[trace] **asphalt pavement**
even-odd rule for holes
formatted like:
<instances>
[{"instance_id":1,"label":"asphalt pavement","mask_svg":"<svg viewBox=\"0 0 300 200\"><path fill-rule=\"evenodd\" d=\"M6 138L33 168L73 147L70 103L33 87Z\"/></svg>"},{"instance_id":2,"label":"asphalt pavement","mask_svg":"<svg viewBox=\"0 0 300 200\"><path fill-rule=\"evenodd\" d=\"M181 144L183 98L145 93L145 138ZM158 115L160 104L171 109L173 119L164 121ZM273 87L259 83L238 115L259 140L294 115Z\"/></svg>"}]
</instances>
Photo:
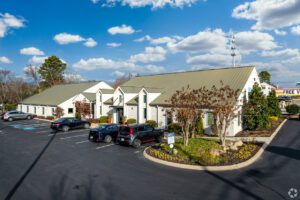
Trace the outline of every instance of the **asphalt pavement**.
<instances>
[{"instance_id":1,"label":"asphalt pavement","mask_svg":"<svg viewBox=\"0 0 300 200\"><path fill-rule=\"evenodd\" d=\"M0 199L73 199L131 199L155 200L219 199L300 199L300 121L288 120L276 137L259 160L249 167L237 170L223 172L193 171L174 168L160 165L147 160L142 155L145 146L138 150L127 146L121 146L113 144L95 143L88 141L88 130L76 130L65 133L52 134L48 122L32 120L9 122L0 122ZM298 196L292 198L287 194L290 189L294 195L295 190L291 190L292 187L298 191Z\"/></svg>"}]
</instances>

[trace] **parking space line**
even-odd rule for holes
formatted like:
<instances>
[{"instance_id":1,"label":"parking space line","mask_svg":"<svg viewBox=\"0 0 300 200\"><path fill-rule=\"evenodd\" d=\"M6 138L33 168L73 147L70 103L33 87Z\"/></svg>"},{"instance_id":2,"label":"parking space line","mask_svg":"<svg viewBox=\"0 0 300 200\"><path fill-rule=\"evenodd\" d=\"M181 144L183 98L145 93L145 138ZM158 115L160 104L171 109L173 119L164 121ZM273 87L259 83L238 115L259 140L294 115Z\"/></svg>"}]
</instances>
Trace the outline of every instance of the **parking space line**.
<instances>
[{"instance_id":1,"label":"parking space line","mask_svg":"<svg viewBox=\"0 0 300 200\"><path fill-rule=\"evenodd\" d=\"M76 144L79 144L89 142L89 140L83 140L85 141L76 142Z\"/></svg>"},{"instance_id":2,"label":"parking space line","mask_svg":"<svg viewBox=\"0 0 300 200\"><path fill-rule=\"evenodd\" d=\"M111 143L113 144L110 144L102 146L96 148L96 150L104 148L115 145L116 144Z\"/></svg>"},{"instance_id":3,"label":"parking space line","mask_svg":"<svg viewBox=\"0 0 300 200\"><path fill-rule=\"evenodd\" d=\"M73 136L65 137L59 138L62 140L74 138L79 137L87 136L89 134L81 134L83 135L79 135Z\"/></svg>"}]
</instances>

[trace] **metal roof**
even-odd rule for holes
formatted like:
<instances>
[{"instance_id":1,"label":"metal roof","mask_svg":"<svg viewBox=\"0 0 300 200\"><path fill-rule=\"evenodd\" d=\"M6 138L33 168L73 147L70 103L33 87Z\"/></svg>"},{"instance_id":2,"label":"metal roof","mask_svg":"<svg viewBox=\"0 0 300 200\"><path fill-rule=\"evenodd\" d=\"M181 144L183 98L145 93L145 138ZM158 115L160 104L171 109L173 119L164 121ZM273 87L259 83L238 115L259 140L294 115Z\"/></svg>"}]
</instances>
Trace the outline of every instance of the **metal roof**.
<instances>
[{"instance_id":1,"label":"metal roof","mask_svg":"<svg viewBox=\"0 0 300 200\"><path fill-rule=\"evenodd\" d=\"M82 83L70 84L57 85L47 89L40 93L32 96L23 100L21 103L23 104L34 105L43 105L56 106L60 104L78 94L83 93L85 90L94 86L101 82L86 82Z\"/></svg>"},{"instance_id":2,"label":"metal roof","mask_svg":"<svg viewBox=\"0 0 300 200\"><path fill-rule=\"evenodd\" d=\"M91 102L95 102L96 100L96 94L94 93L81 93Z\"/></svg>"},{"instance_id":3,"label":"metal roof","mask_svg":"<svg viewBox=\"0 0 300 200\"><path fill-rule=\"evenodd\" d=\"M222 81L225 85L229 85L232 89L243 89L250 75L255 67L253 66L249 66L245 67L225 68L218 69L214 69L193 71L161 74L141 76L135 77L130 80L122 85L121 88L131 88L129 87L138 88L163 88L159 89L162 94L151 103L151 105L160 105L167 104L167 102L176 91L181 89L189 85L193 89L197 89L204 86L210 88L215 85L216 87L220 86L220 81Z\"/></svg>"}]
</instances>

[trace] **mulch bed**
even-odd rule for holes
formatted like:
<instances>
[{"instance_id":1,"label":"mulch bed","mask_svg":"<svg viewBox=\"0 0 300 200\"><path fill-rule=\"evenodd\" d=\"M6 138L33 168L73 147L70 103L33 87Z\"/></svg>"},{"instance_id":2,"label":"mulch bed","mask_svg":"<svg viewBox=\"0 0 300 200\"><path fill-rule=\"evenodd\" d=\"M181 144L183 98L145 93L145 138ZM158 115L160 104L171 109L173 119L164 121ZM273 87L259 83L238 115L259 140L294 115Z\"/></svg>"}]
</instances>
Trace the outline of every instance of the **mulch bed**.
<instances>
[{"instance_id":1,"label":"mulch bed","mask_svg":"<svg viewBox=\"0 0 300 200\"><path fill-rule=\"evenodd\" d=\"M282 122L286 118L279 118L278 121L274 121L271 123L271 127L268 129L264 128L266 129L252 130L245 130L238 133L235 137L270 137L277 128Z\"/></svg>"},{"instance_id":2,"label":"mulch bed","mask_svg":"<svg viewBox=\"0 0 300 200\"><path fill-rule=\"evenodd\" d=\"M229 150L228 149L226 153L221 155L223 159L220 163L209 163L211 164L196 163L186 158L183 158L178 155L173 155L168 152L163 150L158 146L153 146L147 149L146 152L147 154L159 159L167 161L181 164L185 164L203 166L221 166L232 165L240 163L250 159L252 157L258 152L261 147L262 147L263 143L256 143L250 142L248 143L243 143L245 144L249 144L254 145L251 147L255 147L250 151L248 151L252 154L248 157L244 157L243 151L240 151L243 146L238 149L240 150L236 151Z\"/></svg>"}]
</instances>

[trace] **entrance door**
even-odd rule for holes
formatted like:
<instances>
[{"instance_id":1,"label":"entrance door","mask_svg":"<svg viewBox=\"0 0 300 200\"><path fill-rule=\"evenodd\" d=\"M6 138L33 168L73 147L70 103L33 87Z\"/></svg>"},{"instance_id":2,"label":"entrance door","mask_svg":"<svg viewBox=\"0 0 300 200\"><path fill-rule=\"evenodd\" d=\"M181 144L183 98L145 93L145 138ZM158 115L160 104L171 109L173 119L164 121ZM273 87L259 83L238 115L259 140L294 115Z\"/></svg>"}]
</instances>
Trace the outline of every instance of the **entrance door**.
<instances>
[{"instance_id":1,"label":"entrance door","mask_svg":"<svg viewBox=\"0 0 300 200\"><path fill-rule=\"evenodd\" d=\"M117 122L121 124L122 123L123 115L123 108L117 108Z\"/></svg>"}]
</instances>

